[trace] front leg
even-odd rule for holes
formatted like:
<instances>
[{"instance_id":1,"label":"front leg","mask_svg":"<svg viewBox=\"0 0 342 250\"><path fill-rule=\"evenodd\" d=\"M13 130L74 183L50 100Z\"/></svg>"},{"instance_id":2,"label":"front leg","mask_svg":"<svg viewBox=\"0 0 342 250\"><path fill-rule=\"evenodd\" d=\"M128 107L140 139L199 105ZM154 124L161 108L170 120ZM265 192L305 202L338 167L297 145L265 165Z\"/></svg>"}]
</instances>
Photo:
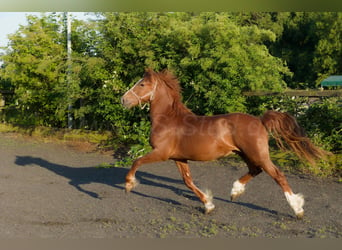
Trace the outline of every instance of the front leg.
<instances>
[{"instance_id":1,"label":"front leg","mask_svg":"<svg viewBox=\"0 0 342 250\"><path fill-rule=\"evenodd\" d=\"M147 154L135 160L130 170L129 171L126 176L126 192L130 192L139 183L135 176L137 170L141 165L150 163L163 161L167 160L167 157L158 150L154 148L154 150Z\"/></svg>"},{"instance_id":2,"label":"front leg","mask_svg":"<svg viewBox=\"0 0 342 250\"><path fill-rule=\"evenodd\" d=\"M206 214L211 212L215 207L213 203L212 202L212 195L210 189L205 192L201 191L193 182L191 175L189 165L188 167L187 161L175 161L176 164L182 176L184 182L187 187L195 193L198 198L202 201L205 206L205 212Z\"/></svg>"}]
</instances>

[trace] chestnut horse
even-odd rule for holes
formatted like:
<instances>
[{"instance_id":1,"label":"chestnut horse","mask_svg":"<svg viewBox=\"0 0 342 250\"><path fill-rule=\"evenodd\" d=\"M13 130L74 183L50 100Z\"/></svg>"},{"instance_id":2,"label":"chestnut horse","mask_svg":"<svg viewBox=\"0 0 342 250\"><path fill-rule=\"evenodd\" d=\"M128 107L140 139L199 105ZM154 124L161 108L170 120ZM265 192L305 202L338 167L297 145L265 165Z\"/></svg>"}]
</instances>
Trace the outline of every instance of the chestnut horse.
<instances>
[{"instance_id":1,"label":"chestnut horse","mask_svg":"<svg viewBox=\"0 0 342 250\"><path fill-rule=\"evenodd\" d=\"M269 155L268 132L271 132L281 147L282 145L281 137L296 154L312 163L326 153L312 144L309 138L305 137L303 131L296 122L295 118L287 114L274 111L268 111L260 118L241 113L235 113L211 116L198 116L191 112L181 101L180 86L176 77L166 70L157 73L148 68L142 79L123 95L121 101L124 107L129 108L146 103L150 103L150 110L151 128L150 141L153 151L135 160L126 177L126 191L128 192L138 184L134 174L142 164L164 161L169 159L174 160L183 178L185 185L195 193L204 204L206 213L211 212L215 207L210 193L201 191L193 182L187 161L209 161L235 153L241 156L247 164L249 172L234 182L231 192L231 200L234 200L244 192L246 184L254 177L264 171L270 175L281 187L289 204L298 218L302 218L304 214L304 197L300 194L294 194L284 175L272 162Z\"/></svg>"}]
</instances>

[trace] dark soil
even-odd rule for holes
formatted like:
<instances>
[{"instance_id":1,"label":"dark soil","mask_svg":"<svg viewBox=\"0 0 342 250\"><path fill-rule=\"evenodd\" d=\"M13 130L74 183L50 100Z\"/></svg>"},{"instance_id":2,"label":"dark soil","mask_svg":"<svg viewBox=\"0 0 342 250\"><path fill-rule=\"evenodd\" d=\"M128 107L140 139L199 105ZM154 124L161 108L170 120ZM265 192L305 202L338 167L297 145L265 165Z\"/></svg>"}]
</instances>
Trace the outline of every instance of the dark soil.
<instances>
[{"instance_id":1,"label":"dark soil","mask_svg":"<svg viewBox=\"0 0 342 250\"><path fill-rule=\"evenodd\" d=\"M304 220L296 219L280 188L267 174L263 173L248 184L246 192L236 203L229 200L232 183L247 171L244 163L233 158L222 162L190 163L194 181L200 188L212 190L216 209L209 215L203 214L203 207L196 196L185 187L176 167L172 161L142 166L136 174L141 183L129 195L124 192L124 181L128 168L102 168L115 161L112 155L95 152L88 153L77 150L65 144L39 141L12 134L0 134L0 238L164 238L249 238L256 237L279 238L342 238L342 226L341 207L342 203L341 184L331 179L321 179L300 175L287 174L288 180L294 191L303 193L306 199Z\"/></svg>"}]
</instances>

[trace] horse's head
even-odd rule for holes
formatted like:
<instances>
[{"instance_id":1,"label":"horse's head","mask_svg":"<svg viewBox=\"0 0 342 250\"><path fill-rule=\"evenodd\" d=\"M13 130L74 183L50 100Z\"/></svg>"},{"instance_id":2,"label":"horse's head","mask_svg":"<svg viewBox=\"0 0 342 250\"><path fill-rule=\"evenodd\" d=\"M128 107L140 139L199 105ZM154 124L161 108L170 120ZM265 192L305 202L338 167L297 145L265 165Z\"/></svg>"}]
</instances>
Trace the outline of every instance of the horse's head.
<instances>
[{"instance_id":1,"label":"horse's head","mask_svg":"<svg viewBox=\"0 0 342 250\"><path fill-rule=\"evenodd\" d=\"M124 94L121 99L121 102L124 107L129 108L139 105L141 107L142 104L150 102L154 99L157 86L158 82L156 78L155 77L156 73L152 70L148 69L145 73L143 78L136 82L135 85Z\"/></svg>"}]
</instances>

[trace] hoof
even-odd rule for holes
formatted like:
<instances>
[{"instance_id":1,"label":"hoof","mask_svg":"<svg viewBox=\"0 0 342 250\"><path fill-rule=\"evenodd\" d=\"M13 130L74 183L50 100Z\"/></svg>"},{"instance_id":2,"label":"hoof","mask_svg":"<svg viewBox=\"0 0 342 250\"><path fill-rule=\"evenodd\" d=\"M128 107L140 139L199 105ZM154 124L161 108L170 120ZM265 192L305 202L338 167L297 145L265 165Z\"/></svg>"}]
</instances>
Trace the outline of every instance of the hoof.
<instances>
[{"instance_id":1,"label":"hoof","mask_svg":"<svg viewBox=\"0 0 342 250\"><path fill-rule=\"evenodd\" d=\"M235 202L240 195L234 194L236 195L231 195L231 197L230 198L232 202Z\"/></svg>"},{"instance_id":2,"label":"hoof","mask_svg":"<svg viewBox=\"0 0 342 250\"><path fill-rule=\"evenodd\" d=\"M302 194L291 194L287 192L285 192L285 195L288 202L292 208L296 215L297 219L302 219L304 215L304 211L303 207L305 202Z\"/></svg>"},{"instance_id":3,"label":"hoof","mask_svg":"<svg viewBox=\"0 0 342 250\"><path fill-rule=\"evenodd\" d=\"M232 202L234 202L244 193L242 192L243 193L231 194L230 200L231 199Z\"/></svg>"},{"instance_id":4,"label":"hoof","mask_svg":"<svg viewBox=\"0 0 342 250\"><path fill-rule=\"evenodd\" d=\"M215 206L214 204L210 202L210 203L205 204L205 214L209 214L210 213L214 210Z\"/></svg>"},{"instance_id":5,"label":"hoof","mask_svg":"<svg viewBox=\"0 0 342 250\"><path fill-rule=\"evenodd\" d=\"M212 202L213 197L212 192L208 189L206 190L205 191L205 196L206 200L204 204L205 206L205 214L209 214L210 212L214 210L215 206Z\"/></svg>"},{"instance_id":6,"label":"hoof","mask_svg":"<svg viewBox=\"0 0 342 250\"><path fill-rule=\"evenodd\" d=\"M126 193L129 193L133 188L134 187L130 184L128 184L126 183L125 189Z\"/></svg>"},{"instance_id":7,"label":"hoof","mask_svg":"<svg viewBox=\"0 0 342 250\"><path fill-rule=\"evenodd\" d=\"M238 197L244 193L245 189L245 184L243 184L238 180L234 182L233 187L231 191L231 201L235 201Z\"/></svg>"},{"instance_id":8,"label":"hoof","mask_svg":"<svg viewBox=\"0 0 342 250\"><path fill-rule=\"evenodd\" d=\"M134 178L135 179L130 180L132 181L127 181L125 186L125 190L127 194L128 193L135 187L140 183Z\"/></svg>"},{"instance_id":9,"label":"hoof","mask_svg":"<svg viewBox=\"0 0 342 250\"><path fill-rule=\"evenodd\" d=\"M304 211L301 212L296 214L297 219L299 220L303 219L304 215Z\"/></svg>"}]
</instances>

